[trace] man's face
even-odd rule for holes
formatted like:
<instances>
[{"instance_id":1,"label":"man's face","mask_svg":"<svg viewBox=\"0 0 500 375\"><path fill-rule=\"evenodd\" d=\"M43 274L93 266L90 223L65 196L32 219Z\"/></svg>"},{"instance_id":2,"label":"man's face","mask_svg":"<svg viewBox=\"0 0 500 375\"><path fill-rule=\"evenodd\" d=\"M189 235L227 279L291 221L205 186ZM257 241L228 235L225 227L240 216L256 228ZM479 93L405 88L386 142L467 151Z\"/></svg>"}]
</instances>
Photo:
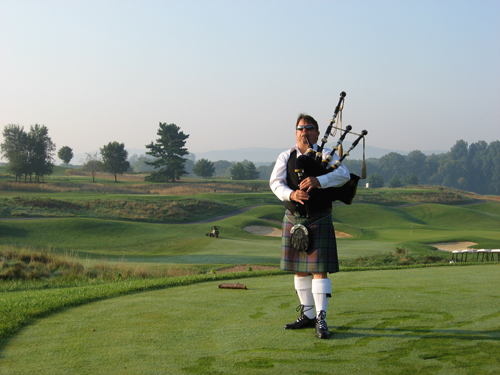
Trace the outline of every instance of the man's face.
<instances>
[{"instance_id":1,"label":"man's face","mask_svg":"<svg viewBox=\"0 0 500 375\"><path fill-rule=\"evenodd\" d=\"M296 134L297 144L300 145L308 145L306 138L306 135L311 143L311 144L315 144L317 141L319 137L319 131L317 131L313 124L308 123L305 119L301 119L297 125L298 129L301 125L303 128L303 130L297 130L296 128ZM314 127L310 130L307 130L308 125Z\"/></svg>"}]
</instances>

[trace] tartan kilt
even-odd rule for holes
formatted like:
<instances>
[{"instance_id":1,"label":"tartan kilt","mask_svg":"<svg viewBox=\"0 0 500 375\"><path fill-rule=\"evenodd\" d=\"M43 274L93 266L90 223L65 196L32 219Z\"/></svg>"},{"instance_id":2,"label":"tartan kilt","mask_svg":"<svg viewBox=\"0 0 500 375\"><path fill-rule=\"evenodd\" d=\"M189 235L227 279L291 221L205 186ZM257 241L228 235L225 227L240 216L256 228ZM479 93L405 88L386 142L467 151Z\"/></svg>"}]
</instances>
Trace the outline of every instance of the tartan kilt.
<instances>
[{"instance_id":1,"label":"tartan kilt","mask_svg":"<svg viewBox=\"0 0 500 375\"><path fill-rule=\"evenodd\" d=\"M282 234L282 252L280 264L281 269L287 271L314 273L332 273L339 272L339 266L336 242L335 233L330 212L314 215L310 218L296 216L287 210L283 219ZM309 233L310 243L307 252L299 252L294 250L290 244L290 230L296 224L301 224L307 227Z\"/></svg>"}]
</instances>

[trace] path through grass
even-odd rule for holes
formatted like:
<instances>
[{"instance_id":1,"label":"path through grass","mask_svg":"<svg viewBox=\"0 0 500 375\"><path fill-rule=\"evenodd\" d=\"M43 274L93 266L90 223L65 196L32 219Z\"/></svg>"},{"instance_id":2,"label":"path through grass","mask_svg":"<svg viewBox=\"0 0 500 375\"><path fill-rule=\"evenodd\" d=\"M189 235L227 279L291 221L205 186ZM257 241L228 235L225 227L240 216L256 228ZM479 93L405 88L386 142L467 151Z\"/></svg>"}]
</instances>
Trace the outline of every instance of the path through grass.
<instances>
[{"instance_id":1,"label":"path through grass","mask_svg":"<svg viewBox=\"0 0 500 375\"><path fill-rule=\"evenodd\" d=\"M330 275L334 288L327 319L334 334L331 340L316 340L313 330L285 331L282 326L296 318L295 307L298 303L293 287L293 275L234 280L248 285L248 290L218 289L219 281L141 293L92 303L60 312L38 320L25 328L7 342L0 357L2 374L110 373L115 374L325 374L398 374L402 373L435 374L494 374L500 372L500 290L494 287L498 280L499 265L486 266L446 267L382 271L349 272Z\"/></svg>"}]
</instances>

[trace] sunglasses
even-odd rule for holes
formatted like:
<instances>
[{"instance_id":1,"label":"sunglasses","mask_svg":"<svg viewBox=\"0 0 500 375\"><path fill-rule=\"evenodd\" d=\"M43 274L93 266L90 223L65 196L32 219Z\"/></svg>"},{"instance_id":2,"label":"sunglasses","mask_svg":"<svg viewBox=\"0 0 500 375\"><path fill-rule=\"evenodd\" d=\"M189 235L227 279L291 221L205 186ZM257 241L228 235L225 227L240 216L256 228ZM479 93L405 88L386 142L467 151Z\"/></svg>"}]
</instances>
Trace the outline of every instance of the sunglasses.
<instances>
[{"instance_id":1,"label":"sunglasses","mask_svg":"<svg viewBox=\"0 0 500 375\"><path fill-rule=\"evenodd\" d=\"M316 130L316 127L313 125L300 125L296 127L297 132L298 131L302 131L304 130L309 131Z\"/></svg>"}]
</instances>

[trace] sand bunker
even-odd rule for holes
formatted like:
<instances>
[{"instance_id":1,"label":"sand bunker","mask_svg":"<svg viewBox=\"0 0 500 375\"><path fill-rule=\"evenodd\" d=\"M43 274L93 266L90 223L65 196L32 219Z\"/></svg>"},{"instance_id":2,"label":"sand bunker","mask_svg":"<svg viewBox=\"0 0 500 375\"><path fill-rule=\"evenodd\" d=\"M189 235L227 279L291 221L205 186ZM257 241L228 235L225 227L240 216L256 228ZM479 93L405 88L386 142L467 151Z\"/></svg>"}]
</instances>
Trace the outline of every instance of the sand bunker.
<instances>
[{"instance_id":1,"label":"sand bunker","mask_svg":"<svg viewBox=\"0 0 500 375\"><path fill-rule=\"evenodd\" d=\"M349 238L354 237L351 234L345 233L346 232L335 231L336 238Z\"/></svg>"},{"instance_id":2,"label":"sand bunker","mask_svg":"<svg viewBox=\"0 0 500 375\"><path fill-rule=\"evenodd\" d=\"M268 226L262 226L252 225L250 226L246 226L242 229L248 232L253 234L269 236L274 237L281 237L282 232L281 229L276 228ZM336 231L335 233L337 238L348 238L353 236L347 233Z\"/></svg>"},{"instance_id":3,"label":"sand bunker","mask_svg":"<svg viewBox=\"0 0 500 375\"><path fill-rule=\"evenodd\" d=\"M282 233L281 229L278 229L273 227L267 226L262 226L253 225L249 226L246 226L242 229L250 233L260 235L264 235L274 237L281 237L281 233Z\"/></svg>"},{"instance_id":4,"label":"sand bunker","mask_svg":"<svg viewBox=\"0 0 500 375\"><path fill-rule=\"evenodd\" d=\"M470 246L477 245L477 243L471 242L464 241L460 242L453 242L433 243L428 245L436 247L438 250L445 251L464 250L466 249Z\"/></svg>"}]
</instances>

